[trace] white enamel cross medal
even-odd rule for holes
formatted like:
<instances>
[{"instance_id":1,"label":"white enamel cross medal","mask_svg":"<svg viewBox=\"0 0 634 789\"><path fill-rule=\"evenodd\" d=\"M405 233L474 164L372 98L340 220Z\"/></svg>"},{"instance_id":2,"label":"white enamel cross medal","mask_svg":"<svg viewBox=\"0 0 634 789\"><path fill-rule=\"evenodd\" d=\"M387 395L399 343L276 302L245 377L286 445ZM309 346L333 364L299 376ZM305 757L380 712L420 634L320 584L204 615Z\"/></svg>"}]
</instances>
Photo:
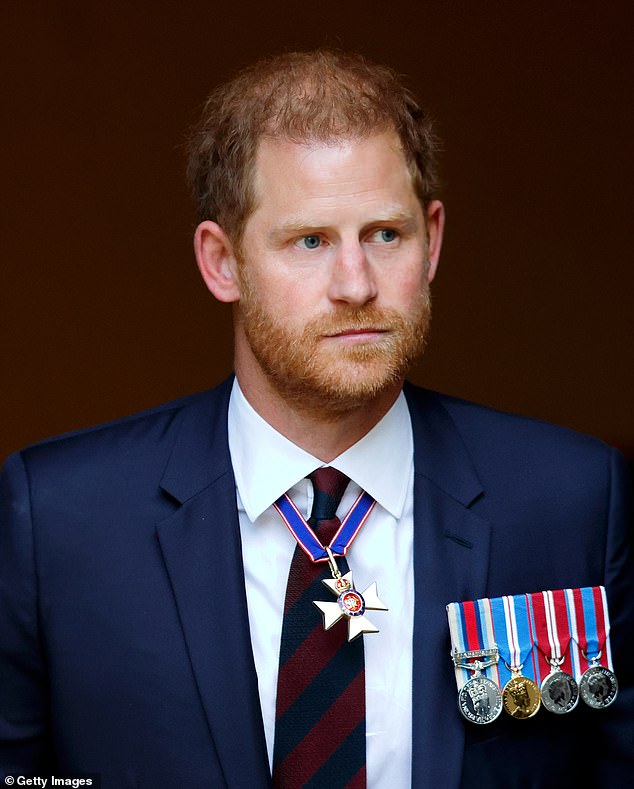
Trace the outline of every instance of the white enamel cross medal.
<instances>
[{"instance_id":1,"label":"white enamel cross medal","mask_svg":"<svg viewBox=\"0 0 634 789\"><path fill-rule=\"evenodd\" d=\"M389 610L379 598L377 592L375 581L362 593L358 592L354 587L353 579L351 571L342 576L338 568L333 554L329 547L325 547L329 557L329 563L333 579L323 579L324 585L338 597L336 602L313 601L314 605L322 612L325 630L329 629L345 616L348 621L348 642L364 633L375 633L380 631L365 615L366 610Z\"/></svg>"}]
</instances>

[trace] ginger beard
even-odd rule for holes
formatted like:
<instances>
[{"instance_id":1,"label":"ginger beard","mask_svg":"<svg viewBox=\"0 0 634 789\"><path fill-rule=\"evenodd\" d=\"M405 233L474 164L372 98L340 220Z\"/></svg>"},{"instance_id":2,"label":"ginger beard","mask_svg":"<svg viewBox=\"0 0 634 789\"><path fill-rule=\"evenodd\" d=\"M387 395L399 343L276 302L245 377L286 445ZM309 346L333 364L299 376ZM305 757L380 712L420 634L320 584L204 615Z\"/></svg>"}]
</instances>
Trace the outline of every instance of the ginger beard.
<instances>
[{"instance_id":1,"label":"ginger beard","mask_svg":"<svg viewBox=\"0 0 634 789\"><path fill-rule=\"evenodd\" d=\"M238 319L254 356L270 383L284 400L302 412L334 417L360 407L403 379L408 369L423 352L431 317L431 303L429 286L425 284L408 313L404 314L394 309L381 309L371 304L359 308L341 306L326 315L308 322L300 332L288 327L283 323L283 314L273 314L265 308L251 284L247 266L240 265L241 296L238 306ZM386 333L378 340L347 345L327 338L345 330L380 329Z\"/></svg>"}]
</instances>

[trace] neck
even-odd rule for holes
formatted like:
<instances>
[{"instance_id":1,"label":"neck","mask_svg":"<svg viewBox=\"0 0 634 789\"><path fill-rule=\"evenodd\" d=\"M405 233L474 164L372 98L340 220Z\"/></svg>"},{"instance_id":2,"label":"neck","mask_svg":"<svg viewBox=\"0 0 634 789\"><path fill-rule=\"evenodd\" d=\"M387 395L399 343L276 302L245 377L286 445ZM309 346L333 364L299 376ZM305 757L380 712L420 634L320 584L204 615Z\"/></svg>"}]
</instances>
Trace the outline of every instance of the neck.
<instances>
[{"instance_id":1,"label":"neck","mask_svg":"<svg viewBox=\"0 0 634 789\"><path fill-rule=\"evenodd\" d=\"M393 405L402 387L401 380L372 399L343 412L330 413L324 408L321 414L312 409L302 408L300 403L287 401L268 381L254 380L236 364L236 375L244 396L257 413L276 430L288 439L323 462L328 463L362 438L374 427Z\"/></svg>"}]
</instances>

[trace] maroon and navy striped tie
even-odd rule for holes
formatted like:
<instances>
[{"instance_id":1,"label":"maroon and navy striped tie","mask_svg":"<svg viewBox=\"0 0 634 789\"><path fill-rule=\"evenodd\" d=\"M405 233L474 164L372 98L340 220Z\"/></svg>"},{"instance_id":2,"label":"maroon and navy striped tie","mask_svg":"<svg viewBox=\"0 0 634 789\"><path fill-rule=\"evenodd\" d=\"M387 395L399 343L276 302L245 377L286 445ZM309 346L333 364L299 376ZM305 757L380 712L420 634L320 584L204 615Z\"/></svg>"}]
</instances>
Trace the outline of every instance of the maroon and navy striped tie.
<instances>
[{"instance_id":1,"label":"maroon and navy striped tie","mask_svg":"<svg viewBox=\"0 0 634 789\"><path fill-rule=\"evenodd\" d=\"M311 601L328 599L329 592L320 579L331 578L327 563L313 563L298 545L292 560L287 586L280 651L273 764L273 786L277 789L344 789L365 789L365 690L363 638L347 642L347 621L341 620L328 631L324 630L321 614ZM308 475L314 487L314 501L309 523L322 543L328 545L341 523L335 513L350 479L331 467L324 467ZM349 571L345 558L337 556L337 563L342 575Z\"/></svg>"}]
</instances>

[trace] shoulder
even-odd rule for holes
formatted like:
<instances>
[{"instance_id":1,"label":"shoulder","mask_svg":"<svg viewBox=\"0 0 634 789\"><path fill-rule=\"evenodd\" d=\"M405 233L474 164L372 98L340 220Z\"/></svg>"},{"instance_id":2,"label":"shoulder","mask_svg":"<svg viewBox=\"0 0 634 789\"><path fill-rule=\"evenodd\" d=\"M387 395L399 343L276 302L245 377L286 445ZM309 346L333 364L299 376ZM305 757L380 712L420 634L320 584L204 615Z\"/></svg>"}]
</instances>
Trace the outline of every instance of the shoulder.
<instances>
[{"instance_id":1,"label":"shoulder","mask_svg":"<svg viewBox=\"0 0 634 789\"><path fill-rule=\"evenodd\" d=\"M407 384L405 390L410 409L422 414L442 410L467 442L477 441L479 446L500 448L505 444L512 444L518 440L527 441L527 446L558 445L564 450L568 448L575 451L586 449L591 452L609 449L605 443L596 438L559 425L546 422L535 418L502 411L453 396Z\"/></svg>"},{"instance_id":2,"label":"shoulder","mask_svg":"<svg viewBox=\"0 0 634 789\"><path fill-rule=\"evenodd\" d=\"M33 471L57 468L66 471L84 469L87 474L103 472L104 468L119 469L120 473L135 468L164 465L180 432L187 427L194 433L221 429L226 422L226 412L231 386L231 378L213 389L190 395L105 423L51 437L31 445L9 458L5 465L8 470L17 463Z\"/></svg>"},{"instance_id":3,"label":"shoulder","mask_svg":"<svg viewBox=\"0 0 634 789\"><path fill-rule=\"evenodd\" d=\"M438 393L406 387L413 428L416 472L462 503L492 527L490 583L501 594L512 588L559 588L603 583L609 585L605 568L610 564L614 572L628 563L632 509L631 483L626 462L619 452L595 438L536 419L510 414ZM536 557L520 565L506 563L511 556ZM510 565L514 569L512 578L505 573Z\"/></svg>"},{"instance_id":4,"label":"shoulder","mask_svg":"<svg viewBox=\"0 0 634 789\"><path fill-rule=\"evenodd\" d=\"M624 464L618 452L598 439L561 426L552 424L533 418L504 412L444 394L408 385L405 389L416 436L427 433L429 420L436 424L435 434L442 441L447 434L452 434L455 442L459 439L475 466L481 481L513 479L559 482L567 487L579 485L581 479L592 476L605 482L613 463Z\"/></svg>"}]
</instances>

